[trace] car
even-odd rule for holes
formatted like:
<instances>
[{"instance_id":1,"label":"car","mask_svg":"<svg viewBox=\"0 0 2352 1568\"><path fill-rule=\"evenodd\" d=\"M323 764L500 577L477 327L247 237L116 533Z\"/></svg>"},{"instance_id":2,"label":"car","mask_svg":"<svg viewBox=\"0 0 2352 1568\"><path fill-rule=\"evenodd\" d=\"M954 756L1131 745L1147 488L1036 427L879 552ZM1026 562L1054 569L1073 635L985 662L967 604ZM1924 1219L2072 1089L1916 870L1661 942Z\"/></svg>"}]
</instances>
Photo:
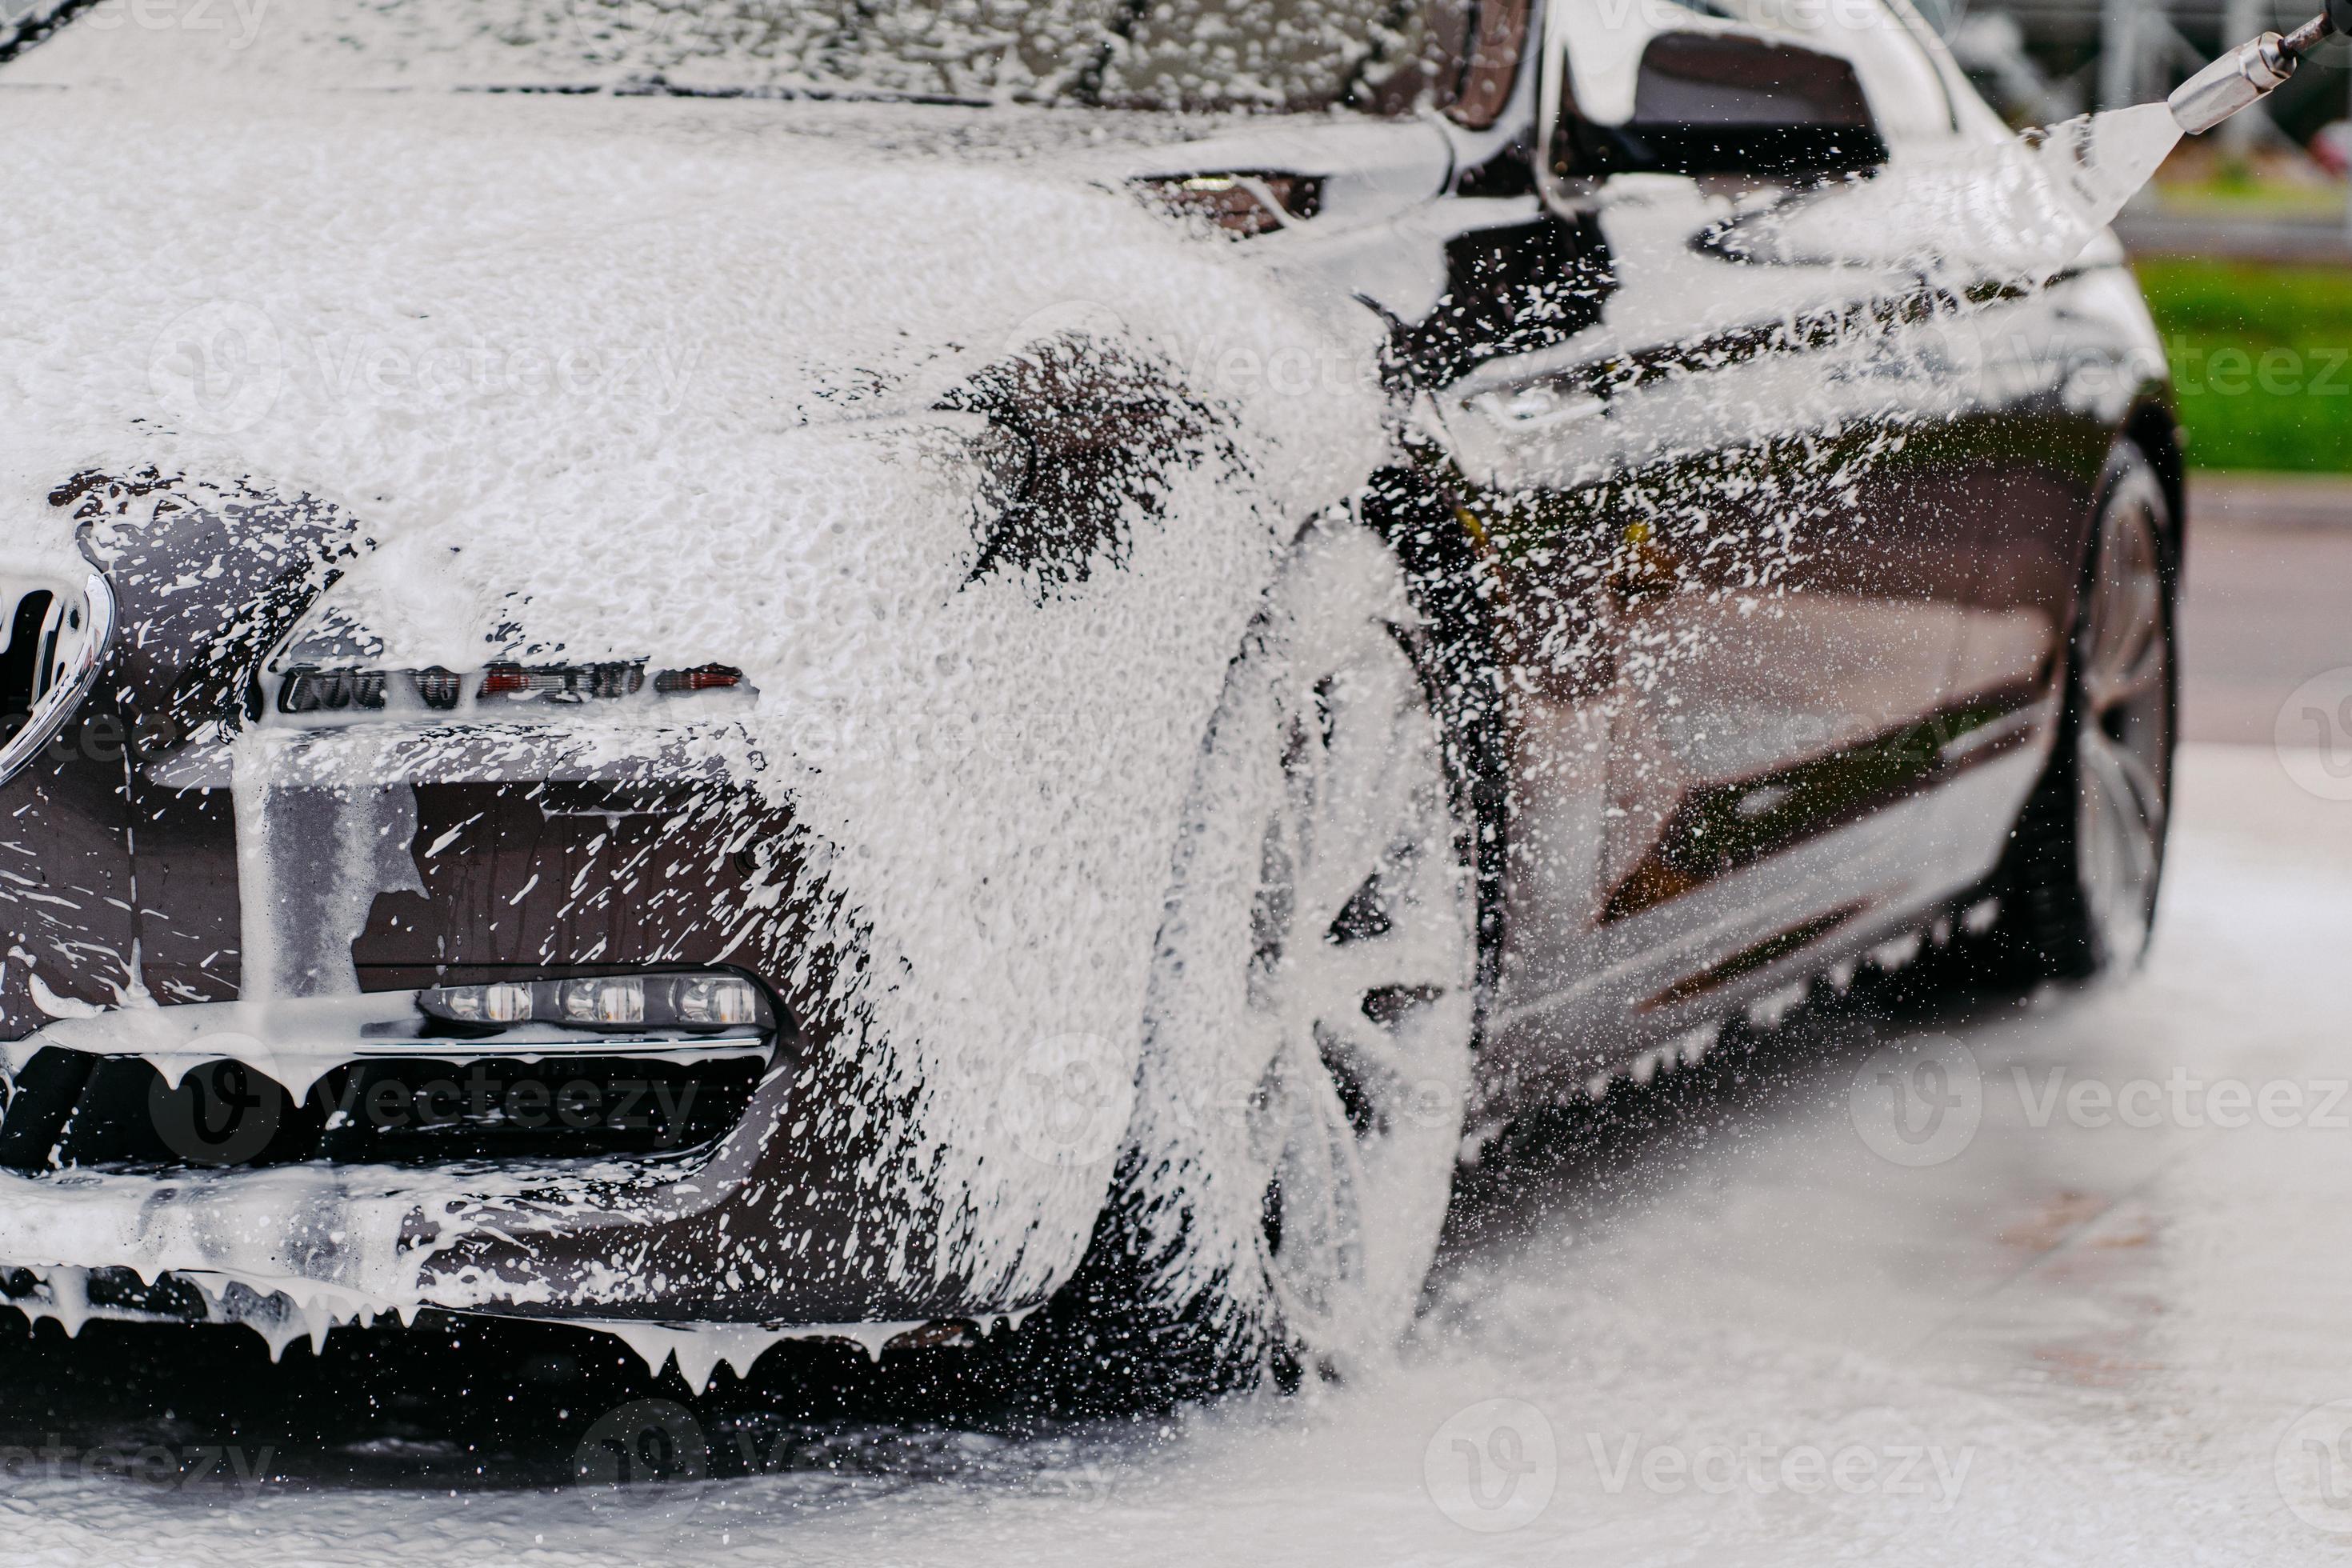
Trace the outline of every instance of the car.
<instances>
[{"instance_id":1,"label":"car","mask_svg":"<svg viewBox=\"0 0 2352 1568\"><path fill-rule=\"evenodd\" d=\"M794 1337L1003 1356L1045 1378L1124 1365L1181 1388L1360 1367L1410 1329L1461 1161L1486 1131L1932 941L1958 940L2011 977L2077 977L2137 963L2153 920L2169 795L2182 456L2159 343L2096 201L2097 127L2058 134L2070 180L2049 187L1905 0L1825 6L1510 0L1034 5L284 0L268 11L66 3L0 32L10 332L0 343L6 708L0 826L0 1289L30 1318L242 1322L280 1349L343 1323L444 1310L599 1328L698 1384Z\"/></svg>"}]
</instances>

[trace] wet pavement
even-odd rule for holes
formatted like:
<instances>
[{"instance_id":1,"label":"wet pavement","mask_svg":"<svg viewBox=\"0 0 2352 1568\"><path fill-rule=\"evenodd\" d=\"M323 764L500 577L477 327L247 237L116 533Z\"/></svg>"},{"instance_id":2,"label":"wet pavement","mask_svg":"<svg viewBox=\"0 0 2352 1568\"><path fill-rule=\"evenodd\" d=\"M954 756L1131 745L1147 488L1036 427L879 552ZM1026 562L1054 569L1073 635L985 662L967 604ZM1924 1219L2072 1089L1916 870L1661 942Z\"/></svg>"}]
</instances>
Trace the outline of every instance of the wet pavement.
<instances>
[{"instance_id":1,"label":"wet pavement","mask_svg":"<svg viewBox=\"0 0 2352 1568\"><path fill-rule=\"evenodd\" d=\"M2272 746L2284 710L2290 742L2307 747L2320 741L2300 702L2290 709L2287 702L2307 681L2336 672L2314 697L2317 705L2330 707L2352 691L2341 671L2352 662L2352 480L2342 477L2215 477L2193 488L2181 630L2184 674L2183 733L2188 740ZM2339 726L2331 740L2352 743L2352 729Z\"/></svg>"}]
</instances>

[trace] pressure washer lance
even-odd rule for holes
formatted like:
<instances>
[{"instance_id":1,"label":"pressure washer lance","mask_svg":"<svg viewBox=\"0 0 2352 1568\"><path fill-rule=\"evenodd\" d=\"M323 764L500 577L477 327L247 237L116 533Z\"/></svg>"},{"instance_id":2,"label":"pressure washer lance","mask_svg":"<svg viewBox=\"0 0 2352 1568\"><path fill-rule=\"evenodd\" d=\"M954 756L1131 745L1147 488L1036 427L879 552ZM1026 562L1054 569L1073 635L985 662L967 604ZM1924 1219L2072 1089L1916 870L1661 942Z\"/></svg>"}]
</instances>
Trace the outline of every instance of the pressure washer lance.
<instances>
[{"instance_id":1,"label":"pressure washer lance","mask_svg":"<svg viewBox=\"0 0 2352 1568\"><path fill-rule=\"evenodd\" d=\"M2330 36L2352 33L2352 0L2328 0L2327 10L2285 36L2269 31L2214 60L2175 90L2166 101L2175 120L2189 134L2205 132L2262 99L2293 77L2300 59Z\"/></svg>"}]
</instances>

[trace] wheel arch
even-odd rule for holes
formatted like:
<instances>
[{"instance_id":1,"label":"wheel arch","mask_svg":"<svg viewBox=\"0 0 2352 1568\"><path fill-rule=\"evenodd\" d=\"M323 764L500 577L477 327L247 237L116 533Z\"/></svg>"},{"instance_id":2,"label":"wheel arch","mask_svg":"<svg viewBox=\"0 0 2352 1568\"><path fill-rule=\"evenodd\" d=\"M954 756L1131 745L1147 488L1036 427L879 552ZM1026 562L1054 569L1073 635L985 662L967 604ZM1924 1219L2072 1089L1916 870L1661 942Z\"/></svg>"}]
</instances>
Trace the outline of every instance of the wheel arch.
<instances>
[{"instance_id":1,"label":"wheel arch","mask_svg":"<svg viewBox=\"0 0 2352 1568\"><path fill-rule=\"evenodd\" d=\"M2126 442L2137 450L2154 473L2168 513L2161 542L2166 547L2165 570L2177 593L2184 552L2186 530L2186 437L2167 395L2159 388L2150 388L2112 428L2073 538L2071 583L2059 631L2069 647L2081 615L2098 539L2101 515L2116 479L2118 452ZM2052 666L2048 679L2063 682L2065 668L2062 659Z\"/></svg>"},{"instance_id":2,"label":"wheel arch","mask_svg":"<svg viewBox=\"0 0 2352 1568\"><path fill-rule=\"evenodd\" d=\"M1389 543L1404 570L1415 607L1424 618L1433 668L1426 672L1444 736L1447 767L1474 831L1478 912L1477 1017L1480 1038L1504 948L1510 784L1507 705L1496 648L1500 579L1489 543L1441 460L1384 470L1367 485L1359 506L1362 521Z\"/></svg>"},{"instance_id":3,"label":"wheel arch","mask_svg":"<svg viewBox=\"0 0 2352 1568\"><path fill-rule=\"evenodd\" d=\"M2064 654L2055 678L2062 696L2053 752L2010 836L2009 847L1988 884L2003 900L1990 949L1996 972L2014 980L2085 980L2119 956L2135 963L2146 950L2147 929L2127 956L2104 952L2095 936L2086 897L2074 881L2074 737L2085 721L2078 682L2083 618L2092 611L2107 510L2121 481L2144 462L2172 517L2153 533L2157 570L2162 586L2157 606L2169 652L2164 672L2162 757L2158 766L2163 797L2168 803L2179 719L2178 594L2180 529L2180 451L2168 410L2158 407L2160 423L2128 420L2111 440L2085 530ZM2161 878L2163 827L2156 837L2157 872L2148 892L2150 920ZM2151 429L2147 440L2136 429Z\"/></svg>"},{"instance_id":4,"label":"wheel arch","mask_svg":"<svg viewBox=\"0 0 2352 1568\"><path fill-rule=\"evenodd\" d=\"M2177 561L2185 535L2187 513L2185 436L2174 409L2162 398L2149 395L2136 405L2117 433L2137 446L2152 466L2166 496L2170 521L2169 530Z\"/></svg>"}]
</instances>

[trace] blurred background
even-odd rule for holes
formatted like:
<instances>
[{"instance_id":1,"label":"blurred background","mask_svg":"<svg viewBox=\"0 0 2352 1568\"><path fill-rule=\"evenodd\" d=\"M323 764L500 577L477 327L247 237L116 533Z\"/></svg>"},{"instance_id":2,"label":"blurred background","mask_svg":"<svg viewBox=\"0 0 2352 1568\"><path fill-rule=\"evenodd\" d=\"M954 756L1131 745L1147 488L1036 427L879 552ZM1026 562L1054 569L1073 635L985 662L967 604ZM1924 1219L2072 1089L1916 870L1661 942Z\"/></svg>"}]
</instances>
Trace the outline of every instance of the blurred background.
<instances>
[{"instance_id":1,"label":"blurred background","mask_svg":"<svg viewBox=\"0 0 2352 1568\"><path fill-rule=\"evenodd\" d=\"M2182 611L2185 740L2269 744L2286 695L2305 676L2347 663L2345 628L2352 602L2352 41L2326 44L2281 90L2205 137L2188 139L2116 222L2164 340L2189 439L2191 529ZM1916 0L1990 101L2021 129L2104 108L2158 100L2215 55L2267 29L2288 30L2318 12L2316 0Z\"/></svg>"}]
</instances>

